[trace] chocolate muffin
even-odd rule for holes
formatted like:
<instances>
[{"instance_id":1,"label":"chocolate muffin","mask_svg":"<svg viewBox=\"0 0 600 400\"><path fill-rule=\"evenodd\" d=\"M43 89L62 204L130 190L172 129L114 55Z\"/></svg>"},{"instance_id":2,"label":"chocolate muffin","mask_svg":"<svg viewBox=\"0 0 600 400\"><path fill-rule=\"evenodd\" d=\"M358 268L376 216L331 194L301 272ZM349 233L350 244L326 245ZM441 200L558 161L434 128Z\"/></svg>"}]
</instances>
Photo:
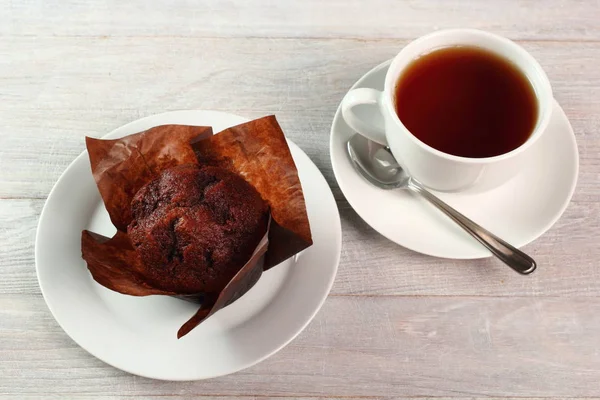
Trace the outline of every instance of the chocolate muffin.
<instances>
[{"instance_id":1,"label":"chocolate muffin","mask_svg":"<svg viewBox=\"0 0 600 400\"><path fill-rule=\"evenodd\" d=\"M138 191L131 202L132 220L127 229L128 235L146 270L145 275L160 289L181 293L197 293L218 294L247 261L266 232L269 212L268 206L255 189L241 177L224 169L187 164L164 170L158 177L145 185Z\"/></svg>"}]
</instances>

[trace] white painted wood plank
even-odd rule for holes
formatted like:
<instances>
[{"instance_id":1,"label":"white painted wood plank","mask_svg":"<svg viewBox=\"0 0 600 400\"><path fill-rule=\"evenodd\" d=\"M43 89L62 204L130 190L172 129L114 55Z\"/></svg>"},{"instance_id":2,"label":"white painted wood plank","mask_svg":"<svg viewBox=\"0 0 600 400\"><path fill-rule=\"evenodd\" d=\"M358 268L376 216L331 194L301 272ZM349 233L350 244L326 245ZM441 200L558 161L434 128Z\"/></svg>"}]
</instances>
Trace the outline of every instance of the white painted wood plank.
<instances>
[{"instance_id":1,"label":"white painted wood plank","mask_svg":"<svg viewBox=\"0 0 600 400\"><path fill-rule=\"evenodd\" d=\"M83 135L100 136L121 125L143 116L176 109L216 109L256 117L272 113L277 115L287 135L303 148L323 172L331 185L336 186L329 161L328 148L330 124L338 104L346 91L364 72L395 54L405 42L394 40L371 42L347 40L188 39L172 38L146 39L122 38L97 39L91 38L11 38L0 43L0 197L45 197L62 171L83 149ZM580 150L581 165L577 199L596 202L600 196L600 70L597 66L600 59L600 43L526 42L524 46L537 57L548 72L557 98L564 108L575 129Z\"/></svg>"},{"instance_id":2,"label":"white painted wood plank","mask_svg":"<svg viewBox=\"0 0 600 400\"><path fill-rule=\"evenodd\" d=\"M192 397L201 395L238 396L410 396L459 397L600 397L600 336L594 333L600 331L600 299L580 298L563 299L533 298L419 297L332 297L303 334L277 355L252 368L234 375L202 382L161 382L135 377L112 368L91 357L63 334L38 295L0 295L0 394L21 395L57 395L148 396L175 395Z\"/></svg>"},{"instance_id":3,"label":"white painted wood plank","mask_svg":"<svg viewBox=\"0 0 600 400\"><path fill-rule=\"evenodd\" d=\"M553 397L481 397L421 397L400 397L394 396L384 397L364 396L356 397L352 396L332 397L327 397L319 396L315 397L279 396L232 396L196 395L192 396L173 394L158 396L143 396L144 400L194 400L198 399L205 400L257 400L261 399L278 400L333 400L346 399L401 400L599 400L600 398L594 397L561 398ZM122 395L75 395L69 394L68 399L71 400L129 400L136 396ZM62 395L2 395L2 400L36 400L63 399Z\"/></svg>"},{"instance_id":4,"label":"white painted wood plank","mask_svg":"<svg viewBox=\"0 0 600 400\"><path fill-rule=\"evenodd\" d=\"M322 106L334 107L348 86L371 68L395 55L408 41L393 39L372 41L335 39L329 40L253 39L137 38L13 38L0 40L0 67L2 86L3 109L28 107L47 109L130 109L142 112L147 108L165 107L178 108L193 106L250 110L259 108L332 111ZM521 42L542 64L559 96L564 92L581 90L600 84L600 73L595 65L600 56L600 43Z\"/></svg>"},{"instance_id":5,"label":"white painted wood plank","mask_svg":"<svg viewBox=\"0 0 600 400\"><path fill-rule=\"evenodd\" d=\"M545 0L529 1L509 0L490 2L466 0L436 1L341 0L269 1L258 0L200 1L178 1L162 0L149 3L143 0L90 2L81 0L57 1L22 0L0 2L0 35L77 36L142 36L229 37L233 36L270 37L306 37L413 38L440 28L468 27L491 30L510 37L522 39L599 40L600 28L596 20L600 12L600 3L594 0Z\"/></svg>"},{"instance_id":6,"label":"white painted wood plank","mask_svg":"<svg viewBox=\"0 0 600 400\"><path fill-rule=\"evenodd\" d=\"M317 0L264 2L259 0L123 2L49 1L28 0L0 2L0 399L128 399L254 398L266 396L351 397L412 399L434 397L438 399L513 398L554 398L600 396L600 314L600 271L597 267L600 233L600 41L600 2L577 0L479 2L467 0L415 2ZM125 374L91 357L64 334L47 310L37 288L33 259L33 238L43 200L62 171L83 148L83 135L99 136L133 119L163 111L188 108L218 109L253 117L276 113L286 133L308 153L332 185L342 216L345 243L334 293L307 331L274 358L236 375L205 382L173 383L152 381ZM543 266L532 277L521 278L492 260L467 262L432 259L403 249L379 236L354 213L342 196L333 177L328 154L328 134L332 116L344 92L366 70L395 54L408 40L438 28L467 26L490 30L518 40L542 63L551 79L557 97L575 128L581 156L580 178L574 200L557 226L527 248Z\"/></svg>"},{"instance_id":7,"label":"white painted wood plank","mask_svg":"<svg viewBox=\"0 0 600 400\"><path fill-rule=\"evenodd\" d=\"M343 249L337 277L332 293L338 295L372 296L377 295L411 295L532 296L591 297L600 295L600 270L598 266L599 252L597 244L600 233L600 203L573 202L566 213L552 230L524 249L537 259L539 267L535 273L527 277L520 276L495 259L475 260L444 260L418 254L397 245L384 238L363 222L344 201L339 201L343 233ZM25 294L39 293L34 264L34 240L38 217L44 200L6 200L0 200L0 293Z\"/></svg>"}]
</instances>

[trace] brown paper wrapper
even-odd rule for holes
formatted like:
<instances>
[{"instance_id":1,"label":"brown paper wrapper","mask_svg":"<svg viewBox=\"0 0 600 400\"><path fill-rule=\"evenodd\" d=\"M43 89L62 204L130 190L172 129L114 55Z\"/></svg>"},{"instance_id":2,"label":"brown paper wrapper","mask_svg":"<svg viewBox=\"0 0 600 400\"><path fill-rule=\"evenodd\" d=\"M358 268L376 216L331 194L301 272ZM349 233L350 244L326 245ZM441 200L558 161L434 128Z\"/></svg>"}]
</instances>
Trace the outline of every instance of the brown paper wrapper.
<instances>
[{"instance_id":1,"label":"brown paper wrapper","mask_svg":"<svg viewBox=\"0 0 600 400\"><path fill-rule=\"evenodd\" d=\"M238 299L256 283L263 271L276 265L311 245L312 241L302 190L295 165L283 134L275 118L270 116L233 127L212 136L212 128L175 125L165 125L119 139L105 140L86 138L92 172L109 215L118 232L111 239L88 231L82 231L82 254L94 279L103 286L120 293L137 296L156 295L169 295L202 304L200 310L178 330L179 339L215 312ZM144 267L127 235L127 226L132 220L130 205L134 196L141 187L155 178L165 169L183 164L210 165L228 169L252 184L270 206L271 216L265 235L250 258L217 296L205 293L186 294L161 290L146 279Z\"/></svg>"},{"instance_id":2,"label":"brown paper wrapper","mask_svg":"<svg viewBox=\"0 0 600 400\"><path fill-rule=\"evenodd\" d=\"M312 239L301 185L298 177L297 170L284 135L275 117L268 116L229 128L208 139L195 142L192 146L200 163L227 169L241 176L253 185L270 206L273 221L269 235L270 247L266 255L265 270L278 264L311 245Z\"/></svg>"},{"instance_id":3,"label":"brown paper wrapper","mask_svg":"<svg viewBox=\"0 0 600 400\"><path fill-rule=\"evenodd\" d=\"M188 143L192 140L199 140L212 136L212 127L198 127L178 125L164 125L119 139L105 140L86 137L86 145L89 155L92 172L100 193L110 217L117 230L127 232L127 225L132 221L130 204L134 196L141 187L156 177L164 169L184 164L196 164L197 160Z\"/></svg>"}]
</instances>

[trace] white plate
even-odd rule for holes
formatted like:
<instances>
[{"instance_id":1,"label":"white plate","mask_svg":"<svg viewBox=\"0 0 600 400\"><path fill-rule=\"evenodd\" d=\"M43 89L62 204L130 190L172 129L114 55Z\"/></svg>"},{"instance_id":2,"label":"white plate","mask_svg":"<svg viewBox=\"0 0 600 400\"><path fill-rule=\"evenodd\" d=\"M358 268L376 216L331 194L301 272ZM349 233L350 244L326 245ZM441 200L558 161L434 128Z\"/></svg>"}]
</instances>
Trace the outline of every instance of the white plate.
<instances>
[{"instance_id":1,"label":"white plate","mask_svg":"<svg viewBox=\"0 0 600 400\"><path fill-rule=\"evenodd\" d=\"M302 331L319 310L330 290L337 270L341 247L341 227L338 211L331 191L321 173L301 149L289 141L292 155L297 166L304 191L314 244L299 255L266 272L252 289L235 303L220 311L180 340L176 340L177 329L198 309L194 304L164 296L134 297L112 292L93 281L81 257L80 240L81 230L86 229L109 236L115 232L106 212L91 174L87 153L82 153L65 171L51 192L41 214L36 240L36 265L39 284L49 308L60 325L73 340L96 357L115 367L137 375L163 380L197 380L229 374L258 363L281 349ZM116 138L165 124L208 125L216 132L248 120L231 114L207 111L177 111L157 115L135 121L111 132L105 138Z\"/></svg>"},{"instance_id":2,"label":"white plate","mask_svg":"<svg viewBox=\"0 0 600 400\"><path fill-rule=\"evenodd\" d=\"M435 193L443 200L464 214L517 247L523 246L539 237L557 221L567 207L575 188L578 172L578 152L573 131L566 116L556 101L548 130L529 151L529 161L516 176L501 186L486 191L480 187L458 193ZM445 216L421 199L406 191L387 191L376 188L359 176L353 168L346 154L346 142L355 133L345 123L338 107L331 130L330 150L333 169L340 187L349 203L362 218L377 231L394 242L417 252L444 258L469 259L487 257L492 254ZM383 90L384 80L390 60L367 72L351 89L362 86ZM376 110L368 106L356 111L363 113L364 118L380 119Z\"/></svg>"}]
</instances>

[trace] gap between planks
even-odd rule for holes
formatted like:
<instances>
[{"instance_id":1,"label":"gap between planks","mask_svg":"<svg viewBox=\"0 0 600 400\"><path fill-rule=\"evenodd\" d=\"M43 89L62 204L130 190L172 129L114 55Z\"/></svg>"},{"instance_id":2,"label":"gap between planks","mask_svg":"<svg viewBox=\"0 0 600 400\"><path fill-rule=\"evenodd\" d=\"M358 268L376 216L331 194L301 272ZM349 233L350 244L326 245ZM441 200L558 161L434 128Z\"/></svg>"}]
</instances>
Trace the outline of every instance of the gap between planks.
<instances>
[{"instance_id":1,"label":"gap between planks","mask_svg":"<svg viewBox=\"0 0 600 400\"><path fill-rule=\"evenodd\" d=\"M521 296L509 295L503 296L495 294L468 295L444 294L360 294L328 293L327 298L384 298L391 299L395 298L420 299L450 298L459 300L460 299L499 299L504 300L508 298L513 299L521 299L525 300L540 299L548 300L555 299L582 300L584 301L596 298L600 298L600 295L582 296L568 296L552 294L550 295L543 295ZM41 298L43 296L40 290L39 292L0 293L0 297L20 297L24 296Z\"/></svg>"},{"instance_id":2,"label":"gap between planks","mask_svg":"<svg viewBox=\"0 0 600 400\"><path fill-rule=\"evenodd\" d=\"M188 39L195 40L199 39L214 40L291 40L300 41L305 40L326 41L330 40L343 41L369 42L388 41L402 41L409 42L416 39L421 36L397 37L386 36L378 37L360 37L338 36L255 36L249 35L217 36L195 35L59 35L16 34L0 34L0 38L9 39L31 38L40 39L48 38L57 39L151 39L159 40L164 39L172 39L183 40ZM530 43L583 43L596 44L600 43L600 39L586 39L588 38L574 39L516 38L507 37L515 42Z\"/></svg>"}]
</instances>

